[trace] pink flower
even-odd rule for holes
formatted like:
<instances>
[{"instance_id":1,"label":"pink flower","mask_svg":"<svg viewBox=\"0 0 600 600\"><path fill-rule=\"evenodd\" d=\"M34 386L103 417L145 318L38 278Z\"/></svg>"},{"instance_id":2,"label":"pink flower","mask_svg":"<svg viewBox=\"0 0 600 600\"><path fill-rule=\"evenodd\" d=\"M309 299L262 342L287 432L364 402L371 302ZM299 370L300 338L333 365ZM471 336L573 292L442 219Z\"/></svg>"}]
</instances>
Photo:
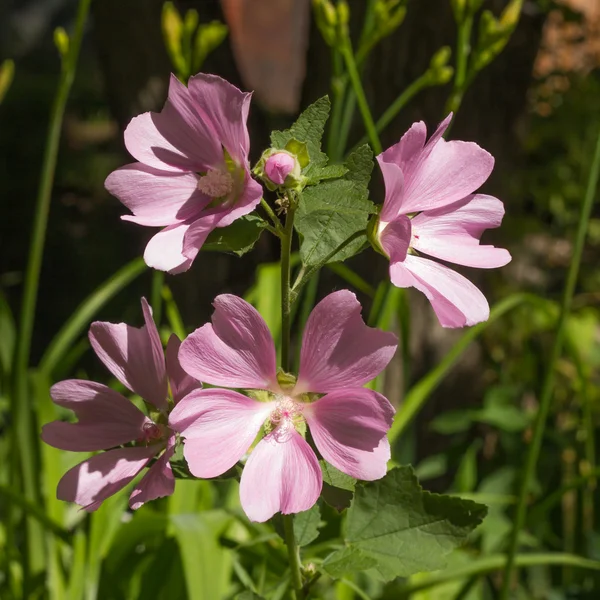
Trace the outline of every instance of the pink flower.
<instances>
[{"instance_id":1,"label":"pink flower","mask_svg":"<svg viewBox=\"0 0 600 600\"><path fill-rule=\"evenodd\" d=\"M110 449L79 464L67 472L58 483L57 495L59 499L77 503L90 512L96 510L103 501L126 486L156 456L160 456L136 486L130 497L130 508L137 509L147 501L172 494L174 489L174 479L169 462L175 447L175 436L168 424L168 382L175 402L201 386L182 370L177 357L180 341L174 334L169 341L165 356L149 305L142 299L145 326L138 329L127 325L96 322L91 325L89 338L94 351L115 377L130 390L152 405L153 418L148 417L124 396L102 384L81 380L67 380L55 384L50 391L53 401L60 406L73 410L78 418L78 423L55 421L45 425L42 430L42 439L51 446L67 451L86 452ZM127 447L118 447L130 443Z\"/></svg>"},{"instance_id":2,"label":"pink flower","mask_svg":"<svg viewBox=\"0 0 600 600\"><path fill-rule=\"evenodd\" d=\"M415 287L427 296L442 325L446 327L460 327L484 321L489 317L489 306L483 294L466 278L440 263L424 258L421 254L462 265L483 268L502 267L512 259L506 249L478 245L484 229L499 227L504 213L503 203L495 197L474 193L489 177L494 165L494 158L475 143L459 141L445 141L442 137L451 119L450 113L426 144L426 125L422 122L414 123L397 144L391 147L377 157L385 181L386 195L376 232L379 244L390 259L390 279L396 287Z\"/></svg>"},{"instance_id":3,"label":"pink flower","mask_svg":"<svg viewBox=\"0 0 600 600\"><path fill-rule=\"evenodd\" d=\"M307 510L317 502L322 486L322 474L316 454L301 433L308 426L315 444L324 459L351 477L372 481L384 476L391 451L386 436L395 410L384 396L361 386L379 374L392 358L398 342L393 334L367 327L360 316L361 307L354 294L345 290L330 294L313 309L305 328L297 381L291 375L277 375L275 346L267 325L257 311L242 299L232 295L222 295L215 298L212 323L199 328L183 342L179 356L183 368L190 374L214 385L265 391L250 393L264 401L258 401L236 391L214 388L195 391L180 402L170 416L171 427L185 437L184 454L191 472L197 477L208 478L220 475L235 465L248 451L261 431L266 433L250 454L241 476L240 493L242 507L251 520L264 522L279 511L286 514Z\"/></svg>"},{"instance_id":4,"label":"pink flower","mask_svg":"<svg viewBox=\"0 0 600 600\"><path fill-rule=\"evenodd\" d=\"M248 164L249 140L246 124L251 96L216 76L201 74L191 77L187 88L175 76L171 76L168 98L161 113L148 112L132 119L125 132L125 145L137 162L123 167L110 174L105 183L107 189L134 213L121 218L146 226L165 227L149 241L144 254L145 263L156 269L176 273L188 270L211 230L229 225L238 218L251 212L261 200L262 187L251 178Z\"/></svg>"},{"instance_id":5,"label":"pink flower","mask_svg":"<svg viewBox=\"0 0 600 600\"><path fill-rule=\"evenodd\" d=\"M267 176L275 185L283 185L289 174L296 169L299 173L300 169L296 159L292 155L287 152L276 152L269 157L266 161L264 169Z\"/></svg>"}]
</instances>

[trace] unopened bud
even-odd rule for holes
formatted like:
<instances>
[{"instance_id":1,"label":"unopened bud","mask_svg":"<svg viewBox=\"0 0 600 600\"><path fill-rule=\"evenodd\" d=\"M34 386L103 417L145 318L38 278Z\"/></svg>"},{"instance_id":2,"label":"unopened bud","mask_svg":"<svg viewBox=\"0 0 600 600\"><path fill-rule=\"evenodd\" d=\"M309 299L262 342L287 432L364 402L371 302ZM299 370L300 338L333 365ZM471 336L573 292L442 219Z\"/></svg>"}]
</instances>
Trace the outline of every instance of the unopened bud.
<instances>
[{"instance_id":1,"label":"unopened bud","mask_svg":"<svg viewBox=\"0 0 600 600\"><path fill-rule=\"evenodd\" d=\"M430 62L430 68L438 69L447 65L450 59L452 50L449 46L444 46L437 51L432 58Z\"/></svg>"},{"instance_id":2,"label":"unopened bud","mask_svg":"<svg viewBox=\"0 0 600 600\"><path fill-rule=\"evenodd\" d=\"M54 31L54 41L56 46L60 53L63 58L67 55L69 48L69 44L70 42L69 37L65 30L61 27L57 27Z\"/></svg>"},{"instance_id":3,"label":"unopened bud","mask_svg":"<svg viewBox=\"0 0 600 600\"><path fill-rule=\"evenodd\" d=\"M313 0L313 7L315 14L316 23L321 33L327 44L331 46L335 45L336 41L337 13L335 6L331 2L330 0Z\"/></svg>"},{"instance_id":4,"label":"unopened bud","mask_svg":"<svg viewBox=\"0 0 600 600\"><path fill-rule=\"evenodd\" d=\"M282 151L271 155L266 161L264 169L265 173L270 180L277 185L283 185L288 176L295 171L299 174L300 167L296 158L287 152Z\"/></svg>"}]
</instances>

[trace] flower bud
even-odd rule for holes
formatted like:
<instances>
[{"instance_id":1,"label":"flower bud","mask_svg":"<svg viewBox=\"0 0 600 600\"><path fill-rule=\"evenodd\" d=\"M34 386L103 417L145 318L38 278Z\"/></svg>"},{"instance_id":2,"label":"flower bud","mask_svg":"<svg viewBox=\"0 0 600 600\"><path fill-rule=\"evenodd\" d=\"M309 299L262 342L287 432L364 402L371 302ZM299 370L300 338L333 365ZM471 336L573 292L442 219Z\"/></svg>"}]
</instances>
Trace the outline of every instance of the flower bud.
<instances>
[{"instance_id":1,"label":"flower bud","mask_svg":"<svg viewBox=\"0 0 600 600\"><path fill-rule=\"evenodd\" d=\"M295 158L291 154L282 151L271 155L266 161L264 170L268 178L274 183L278 185L283 185L289 174L293 172L296 167L299 171L299 166Z\"/></svg>"}]
</instances>

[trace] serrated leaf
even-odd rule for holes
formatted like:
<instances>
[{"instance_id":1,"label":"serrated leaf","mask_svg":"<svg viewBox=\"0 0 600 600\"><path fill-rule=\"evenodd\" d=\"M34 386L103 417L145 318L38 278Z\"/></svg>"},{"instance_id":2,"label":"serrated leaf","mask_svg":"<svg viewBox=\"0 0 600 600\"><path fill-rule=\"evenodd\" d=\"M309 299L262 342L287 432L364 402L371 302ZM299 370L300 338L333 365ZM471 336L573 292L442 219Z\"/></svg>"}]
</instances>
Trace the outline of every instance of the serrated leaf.
<instances>
[{"instance_id":1,"label":"serrated leaf","mask_svg":"<svg viewBox=\"0 0 600 600\"><path fill-rule=\"evenodd\" d=\"M346 574L358 571L370 569L377 565L377 560L373 557L356 547L349 546L328 556L322 564L322 568L333 578L341 578Z\"/></svg>"},{"instance_id":2,"label":"serrated leaf","mask_svg":"<svg viewBox=\"0 0 600 600\"><path fill-rule=\"evenodd\" d=\"M230 225L226 227L214 229L209 235L202 249L208 251L217 251L236 254L237 256L241 256L251 250L265 228L263 220L254 215L247 215L235 221Z\"/></svg>"},{"instance_id":3,"label":"serrated leaf","mask_svg":"<svg viewBox=\"0 0 600 600\"><path fill-rule=\"evenodd\" d=\"M310 178L312 171L327 164L328 160L327 155L321 152L321 141L330 110L330 102L328 97L324 96L312 104L299 116L297 120L287 131L273 131L271 135L271 143L274 148L285 149L287 144L292 140L306 143L310 160L309 164L303 171L303 175Z\"/></svg>"},{"instance_id":4,"label":"serrated leaf","mask_svg":"<svg viewBox=\"0 0 600 600\"><path fill-rule=\"evenodd\" d=\"M354 491L356 484L356 480L350 476L347 475L325 461L320 459L320 464L324 482L332 486L349 491Z\"/></svg>"},{"instance_id":5,"label":"serrated leaf","mask_svg":"<svg viewBox=\"0 0 600 600\"><path fill-rule=\"evenodd\" d=\"M336 164L334 165L330 165L323 167L318 167L311 171L311 175L306 181L306 185L315 185L323 180L342 177L348 172L348 168L343 165Z\"/></svg>"},{"instance_id":6,"label":"serrated leaf","mask_svg":"<svg viewBox=\"0 0 600 600\"><path fill-rule=\"evenodd\" d=\"M319 529L321 525L321 516L319 507L316 503L311 509L295 514L294 519L294 532L297 543L300 546L304 546L309 544L319 537Z\"/></svg>"},{"instance_id":7,"label":"serrated leaf","mask_svg":"<svg viewBox=\"0 0 600 600\"><path fill-rule=\"evenodd\" d=\"M488 511L484 505L455 497L435 494L422 490L411 467L400 467L392 470L381 480L357 485L354 499L348 513L345 539L348 545L345 549L337 551L325 560L331 564L343 564L351 559L355 570L359 561L353 557L356 550L360 551L359 558L369 557L375 563L369 568L375 576L387 581L399 576L407 577L415 573L440 569L446 566L446 555L463 543L467 537L482 521Z\"/></svg>"},{"instance_id":8,"label":"serrated leaf","mask_svg":"<svg viewBox=\"0 0 600 600\"><path fill-rule=\"evenodd\" d=\"M300 254L303 264L310 266L320 264L337 248L355 233L366 230L368 220L374 209L374 205L368 198L368 184L373 166L372 150L366 145L359 148L349 156L345 164L348 171L343 178L327 181L305 188L301 194L295 222L295 227L301 239ZM365 245L366 238L359 238L346 246L326 262L343 261L357 253Z\"/></svg>"}]
</instances>

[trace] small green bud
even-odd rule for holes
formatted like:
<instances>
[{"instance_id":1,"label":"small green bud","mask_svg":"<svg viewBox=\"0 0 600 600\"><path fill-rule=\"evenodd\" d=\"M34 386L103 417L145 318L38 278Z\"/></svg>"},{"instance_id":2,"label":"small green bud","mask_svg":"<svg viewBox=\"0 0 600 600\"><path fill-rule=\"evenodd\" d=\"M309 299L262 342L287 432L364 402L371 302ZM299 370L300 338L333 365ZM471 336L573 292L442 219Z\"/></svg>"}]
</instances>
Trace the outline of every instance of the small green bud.
<instances>
[{"instance_id":1,"label":"small green bud","mask_svg":"<svg viewBox=\"0 0 600 600\"><path fill-rule=\"evenodd\" d=\"M57 27L54 31L54 42L62 58L64 59L68 53L70 41L67 33L63 27Z\"/></svg>"},{"instance_id":2,"label":"small green bud","mask_svg":"<svg viewBox=\"0 0 600 600\"><path fill-rule=\"evenodd\" d=\"M291 391L296 384L296 378L293 374L287 373L281 369L278 369L277 376L277 380L279 385L283 391Z\"/></svg>"},{"instance_id":3,"label":"small green bud","mask_svg":"<svg viewBox=\"0 0 600 600\"><path fill-rule=\"evenodd\" d=\"M301 189L304 184L304 178L301 173L302 163L308 164L308 153L305 144L296 140L290 140L284 150L280 149L271 148L265 151L258 162L253 171L256 176L262 179L268 189L272 191L283 188L288 189ZM298 155L292 151L295 149L298 151Z\"/></svg>"},{"instance_id":4,"label":"small green bud","mask_svg":"<svg viewBox=\"0 0 600 600\"><path fill-rule=\"evenodd\" d=\"M217 21L213 21L210 23L200 25L196 34L194 52L193 71L197 72L201 70L202 65L209 54L213 52L225 39L229 31L227 25Z\"/></svg>"},{"instance_id":5,"label":"small green bud","mask_svg":"<svg viewBox=\"0 0 600 600\"><path fill-rule=\"evenodd\" d=\"M184 19L183 26L189 38L190 38L196 30L199 22L199 16L197 10L191 9L186 12Z\"/></svg>"},{"instance_id":6,"label":"small green bud","mask_svg":"<svg viewBox=\"0 0 600 600\"><path fill-rule=\"evenodd\" d=\"M523 0L511 0L502 13L499 20L500 25L505 31L509 31L512 33L518 23L523 5Z\"/></svg>"},{"instance_id":7,"label":"small green bud","mask_svg":"<svg viewBox=\"0 0 600 600\"><path fill-rule=\"evenodd\" d=\"M14 76L14 61L6 59L0 66L0 103L5 96L7 91L11 84Z\"/></svg>"},{"instance_id":8,"label":"small green bud","mask_svg":"<svg viewBox=\"0 0 600 600\"><path fill-rule=\"evenodd\" d=\"M430 68L435 69L439 69L446 66L451 58L452 51L449 46L444 46L435 53L430 62Z\"/></svg>"},{"instance_id":9,"label":"small green bud","mask_svg":"<svg viewBox=\"0 0 600 600\"><path fill-rule=\"evenodd\" d=\"M333 46L336 44L337 36L336 32L337 22L337 11L333 4L328 0L313 0L313 8L317 25L325 41L328 45Z\"/></svg>"},{"instance_id":10,"label":"small green bud","mask_svg":"<svg viewBox=\"0 0 600 600\"><path fill-rule=\"evenodd\" d=\"M338 25L347 26L349 22L350 18L350 10L348 4L345 0L339 0L337 7L337 17Z\"/></svg>"},{"instance_id":11,"label":"small green bud","mask_svg":"<svg viewBox=\"0 0 600 600\"><path fill-rule=\"evenodd\" d=\"M172 2L166 2L163 6L161 21L162 31L166 49L172 64L180 75L186 71L186 62L183 56L182 47L183 22L180 14Z\"/></svg>"},{"instance_id":12,"label":"small green bud","mask_svg":"<svg viewBox=\"0 0 600 600\"><path fill-rule=\"evenodd\" d=\"M383 249L380 243L379 238L378 231L380 219L378 213L372 216L367 225L367 238L374 250L387 258L389 258Z\"/></svg>"},{"instance_id":13,"label":"small green bud","mask_svg":"<svg viewBox=\"0 0 600 600\"><path fill-rule=\"evenodd\" d=\"M457 23L461 23L463 21L467 7L467 0L450 0L451 7L453 11L454 16Z\"/></svg>"}]
</instances>

